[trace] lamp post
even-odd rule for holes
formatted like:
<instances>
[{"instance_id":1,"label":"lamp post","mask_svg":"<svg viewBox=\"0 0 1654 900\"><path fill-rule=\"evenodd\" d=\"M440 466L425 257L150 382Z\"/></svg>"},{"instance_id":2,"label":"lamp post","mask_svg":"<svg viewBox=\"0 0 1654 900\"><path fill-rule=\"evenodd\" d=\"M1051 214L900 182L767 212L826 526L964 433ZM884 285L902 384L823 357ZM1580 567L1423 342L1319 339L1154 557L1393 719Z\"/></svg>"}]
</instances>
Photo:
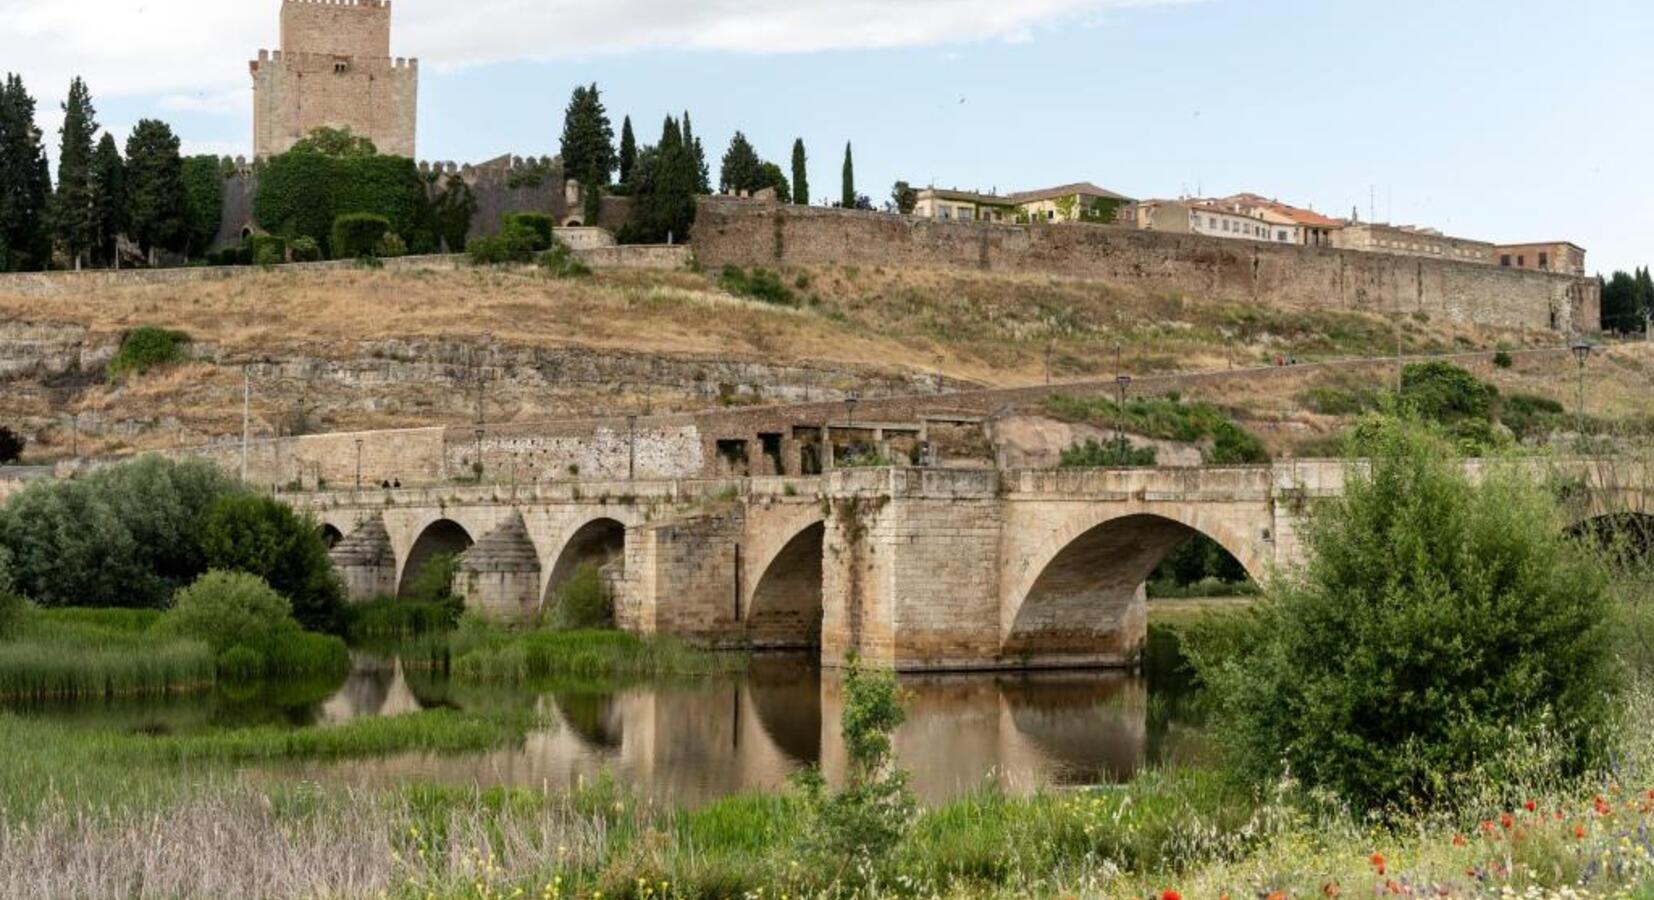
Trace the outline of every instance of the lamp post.
<instances>
[{"instance_id":1,"label":"lamp post","mask_svg":"<svg viewBox=\"0 0 1654 900\"><path fill-rule=\"evenodd\" d=\"M1132 382L1132 377L1125 374L1120 374L1115 379L1118 392L1117 413L1117 434L1120 450L1120 460L1126 459L1127 441L1124 431L1126 394Z\"/></svg>"},{"instance_id":2,"label":"lamp post","mask_svg":"<svg viewBox=\"0 0 1654 900\"><path fill-rule=\"evenodd\" d=\"M1582 438L1585 431L1585 373L1587 362L1593 351L1593 346L1588 342L1581 340L1572 345L1571 349L1578 365L1578 384L1577 429Z\"/></svg>"},{"instance_id":3,"label":"lamp post","mask_svg":"<svg viewBox=\"0 0 1654 900\"><path fill-rule=\"evenodd\" d=\"M475 453L474 470L477 482L480 485L482 481L484 469L482 453L482 443L485 432L484 427L478 427L474 429L475 445Z\"/></svg>"},{"instance_id":4,"label":"lamp post","mask_svg":"<svg viewBox=\"0 0 1654 900\"><path fill-rule=\"evenodd\" d=\"M240 478L243 484L247 483L248 475L248 458L250 435L250 379L251 365L243 365L244 392L243 403L243 430L241 447Z\"/></svg>"},{"instance_id":5,"label":"lamp post","mask_svg":"<svg viewBox=\"0 0 1654 900\"><path fill-rule=\"evenodd\" d=\"M628 480L635 480L636 444L636 431L638 419L638 415L632 414L627 416L628 436Z\"/></svg>"},{"instance_id":6,"label":"lamp post","mask_svg":"<svg viewBox=\"0 0 1654 900\"><path fill-rule=\"evenodd\" d=\"M355 489L359 494L362 484L362 458L364 441L361 437L355 440L356 459L355 470Z\"/></svg>"}]
</instances>

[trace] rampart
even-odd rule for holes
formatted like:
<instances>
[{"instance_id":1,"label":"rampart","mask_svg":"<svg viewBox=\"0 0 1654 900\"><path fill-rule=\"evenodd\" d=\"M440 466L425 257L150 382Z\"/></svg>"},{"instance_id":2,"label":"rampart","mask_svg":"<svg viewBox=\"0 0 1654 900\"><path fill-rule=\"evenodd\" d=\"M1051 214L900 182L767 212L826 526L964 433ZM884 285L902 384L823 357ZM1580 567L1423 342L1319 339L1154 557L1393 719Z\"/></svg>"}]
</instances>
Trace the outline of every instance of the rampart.
<instances>
[{"instance_id":1,"label":"rampart","mask_svg":"<svg viewBox=\"0 0 1654 900\"><path fill-rule=\"evenodd\" d=\"M701 199L692 242L702 265L855 265L1032 273L1090 279L1115 287L1184 295L1196 300L1399 314L1422 313L1479 324L1584 333L1600 331L1600 291L1596 280L1442 260L1152 232L1113 226L1072 224L1034 225L946 222L880 213L810 208L713 197Z\"/></svg>"}]
</instances>

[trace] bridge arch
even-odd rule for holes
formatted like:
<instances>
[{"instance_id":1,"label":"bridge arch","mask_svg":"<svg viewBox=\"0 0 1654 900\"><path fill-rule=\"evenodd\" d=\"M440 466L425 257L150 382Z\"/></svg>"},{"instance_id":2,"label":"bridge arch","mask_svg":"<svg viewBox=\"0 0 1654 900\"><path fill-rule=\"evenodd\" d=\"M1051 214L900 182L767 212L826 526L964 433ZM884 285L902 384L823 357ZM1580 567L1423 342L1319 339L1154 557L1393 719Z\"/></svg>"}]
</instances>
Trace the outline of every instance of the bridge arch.
<instances>
[{"instance_id":1,"label":"bridge arch","mask_svg":"<svg viewBox=\"0 0 1654 900\"><path fill-rule=\"evenodd\" d=\"M1205 534L1235 558L1254 580L1266 574L1263 555L1230 523L1183 516L1175 509L1150 511L1138 510L1075 519L1048 536L1007 598L1001 657L1034 666L1117 665L1129 659L1139 647L1146 627L1146 580L1169 554L1197 534Z\"/></svg>"},{"instance_id":2,"label":"bridge arch","mask_svg":"<svg viewBox=\"0 0 1654 900\"><path fill-rule=\"evenodd\" d=\"M473 535L463 526L452 519L441 517L429 522L418 533L408 551L399 562L397 578L397 596L407 596L413 583L427 563L438 554L459 554L470 548L475 542Z\"/></svg>"},{"instance_id":3,"label":"bridge arch","mask_svg":"<svg viewBox=\"0 0 1654 900\"><path fill-rule=\"evenodd\" d=\"M321 537L326 547L330 550L337 546L345 537L344 533L337 527L330 523L324 522L320 524L318 529Z\"/></svg>"},{"instance_id":4,"label":"bridge arch","mask_svg":"<svg viewBox=\"0 0 1654 900\"><path fill-rule=\"evenodd\" d=\"M604 515L587 521L573 530L553 559L542 593L542 608L552 604L558 590L585 564L592 563L604 566L624 556L627 525L617 519Z\"/></svg>"},{"instance_id":5,"label":"bridge arch","mask_svg":"<svg viewBox=\"0 0 1654 900\"><path fill-rule=\"evenodd\" d=\"M820 646L823 616L823 558L826 529L824 521L818 519L795 532L761 568L755 569L757 576L747 604L745 619L748 640L755 647L769 649L800 649Z\"/></svg>"}]
</instances>

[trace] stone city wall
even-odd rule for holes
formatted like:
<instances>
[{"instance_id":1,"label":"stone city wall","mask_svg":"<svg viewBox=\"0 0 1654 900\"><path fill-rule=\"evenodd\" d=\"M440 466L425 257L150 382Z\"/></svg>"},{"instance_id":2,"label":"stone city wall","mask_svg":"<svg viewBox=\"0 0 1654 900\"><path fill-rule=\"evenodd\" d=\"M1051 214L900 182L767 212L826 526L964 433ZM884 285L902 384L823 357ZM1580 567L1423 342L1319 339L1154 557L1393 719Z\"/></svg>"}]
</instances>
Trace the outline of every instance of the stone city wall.
<instances>
[{"instance_id":1,"label":"stone city wall","mask_svg":"<svg viewBox=\"0 0 1654 900\"><path fill-rule=\"evenodd\" d=\"M1600 290L1595 280L1432 259L1171 234L1097 225L1013 225L947 222L879 213L795 207L723 198L702 198L692 241L699 263L713 269L725 265L855 265L903 268L962 268L1088 278L1112 285L1218 301L1387 313L1424 313L1489 325L1585 332L1600 331Z\"/></svg>"}]
</instances>

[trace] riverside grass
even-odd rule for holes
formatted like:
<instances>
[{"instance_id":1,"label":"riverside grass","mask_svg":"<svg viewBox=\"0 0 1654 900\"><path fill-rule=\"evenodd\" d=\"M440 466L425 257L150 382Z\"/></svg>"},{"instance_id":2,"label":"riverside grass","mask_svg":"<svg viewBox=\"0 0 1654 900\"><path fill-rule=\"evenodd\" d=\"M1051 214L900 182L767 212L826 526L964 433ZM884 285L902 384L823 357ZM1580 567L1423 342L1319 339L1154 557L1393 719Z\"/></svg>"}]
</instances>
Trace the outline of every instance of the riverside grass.
<instances>
[{"instance_id":1,"label":"riverside grass","mask_svg":"<svg viewBox=\"0 0 1654 900\"><path fill-rule=\"evenodd\" d=\"M400 651L405 663L416 668L446 670L459 682L511 684L557 679L577 679L627 681L650 678L693 677L740 671L748 661L744 654L703 651L671 638L655 637L646 638L618 631L516 631L490 626L468 617L454 633L413 640Z\"/></svg>"}]
</instances>

